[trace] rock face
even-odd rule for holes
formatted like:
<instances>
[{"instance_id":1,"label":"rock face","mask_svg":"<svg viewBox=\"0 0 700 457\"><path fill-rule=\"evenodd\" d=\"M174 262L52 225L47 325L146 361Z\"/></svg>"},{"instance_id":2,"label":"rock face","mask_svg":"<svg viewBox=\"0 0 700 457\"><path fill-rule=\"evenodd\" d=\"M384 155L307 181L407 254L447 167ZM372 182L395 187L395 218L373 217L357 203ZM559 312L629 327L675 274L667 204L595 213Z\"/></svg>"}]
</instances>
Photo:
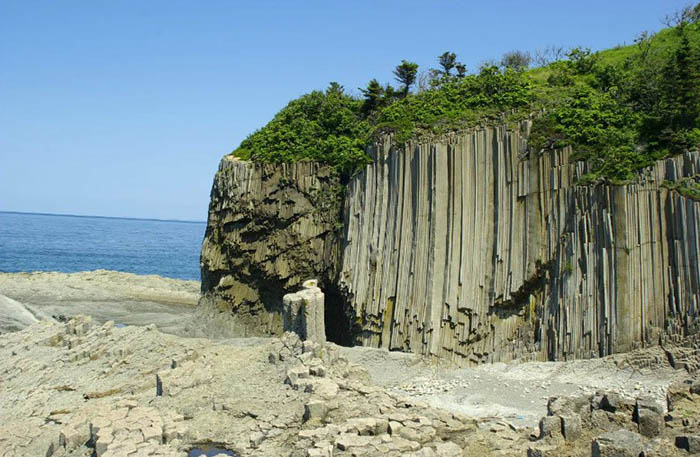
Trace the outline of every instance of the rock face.
<instances>
[{"instance_id":1,"label":"rock face","mask_svg":"<svg viewBox=\"0 0 700 457\"><path fill-rule=\"evenodd\" d=\"M587 170L584 163L571 161L571 149L528 153L526 139L531 125L526 121L516 129L487 128L399 146L387 135L369 149L374 161L348 183L343 210L343 236L335 237L327 220L315 215L310 189L326 188L333 181L323 169L310 164L257 166L225 158L215 179L207 234L203 247L203 293L220 309L230 309L250 332L281 332L278 314L282 294L295 291L302 278L323 277L323 287L339 290L325 301L339 327L352 328L353 343L420 353L468 364L518 359L549 360L598 357L697 332L700 295L699 239L700 204L666 188L664 183L700 173L700 155L691 153L665 160L646 170L634 184L585 186L574 185ZM329 339L335 339L327 316ZM285 198L288 191L300 198Z\"/></svg>"},{"instance_id":2,"label":"rock face","mask_svg":"<svg viewBox=\"0 0 700 457\"><path fill-rule=\"evenodd\" d=\"M329 168L308 162L274 165L259 165L226 156L222 160L212 188L208 224L201 252L202 284L203 297L199 306L209 311L229 311L234 334L243 335L281 334L283 330L282 309L283 294L296 290L307 278L319 278L323 288L334 282L339 258L339 247L336 234L336 227L340 206L338 180Z\"/></svg>"},{"instance_id":3,"label":"rock face","mask_svg":"<svg viewBox=\"0 0 700 457\"><path fill-rule=\"evenodd\" d=\"M660 333L685 336L698 326L699 272L698 268L700 204L665 188L664 181L697 174L700 166L699 154L688 154L656 163L636 184L621 186L575 186L576 179L586 172L585 163L572 163L570 150L527 154L526 137L529 127L527 121L517 130L487 129L449 136L437 141L407 145L401 150L387 137L370 151L376 160L349 184L345 204L345 231L340 284L362 329L357 340L364 345L429 354L462 363L511 360L517 358L557 360L607 355L658 342Z\"/></svg>"}]
</instances>

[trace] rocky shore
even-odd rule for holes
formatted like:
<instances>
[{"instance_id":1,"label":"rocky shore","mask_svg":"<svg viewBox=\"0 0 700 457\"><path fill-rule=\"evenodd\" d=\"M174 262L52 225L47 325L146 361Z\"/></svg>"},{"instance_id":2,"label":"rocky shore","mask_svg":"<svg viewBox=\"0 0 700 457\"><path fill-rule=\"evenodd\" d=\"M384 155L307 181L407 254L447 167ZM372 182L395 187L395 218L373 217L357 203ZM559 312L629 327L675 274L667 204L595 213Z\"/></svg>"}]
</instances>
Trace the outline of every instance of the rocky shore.
<instances>
[{"instance_id":1,"label":"rocky shore","mask_svg":"<svg viewBox=\"0 0 700 457\"><path fill-rule=\"evenodd\" d=\"M31 323L28 313L39 319L66 318L80 314L89 315L97 322L113 321L118 324L133 325L156 324L161 331L182 335L191 319L191 313L199 299L200 285L198 281L177 280L154 275L144 275L102 270L74 273L46 272L18 273L0 273L0 295L20 303L23 307L11 306L6 301L0 300L1 316L25 315L19 322ZM10 319L0 319L0 333L20 329L23 325L9 322Z\"/></svg>"},{"instance_id":2,"label":"rocky shore","mask_svg":"<svg viewBox=\"0 0 700 457\"><path fill-rule=\"evenodd\" d=\"M29 456L81 457L154 456L195 457L204 455L263 456L527 456L531 457L682 456L700 452L700 397L698 341L691 339L594 360L483 365L471 368L459 368L415 355L361 347L347 347L303 341L291 332L277 338L195 338L185 335L206 332L187 297L196 299L197 283L108 272L93 272L70 275L51 273L0 275L0 292L14 298L5 300L25 317L23 330L0 334L0 457ZM63 318L39 320L31 310L54 314L63 309ZM88 310L95 318L74 314ZM128 310L143 306L130 318ZM18 299L33 300L29 306ZM167 308L149 308L154 303Z\"/></svg>"},{"instance_id":3,"label":"rocky shore","mask_svg":"<svg viewBox=\"0 0 700 457\"><path fill-rule=\"evenodd\" d=\"M365 362L366 367L348 360L367 361L367 348L343 349L329 342L323 345L301 340L291 332L280 338L211 340L163 334L154 325L116 327L112 321L97 325L90 317L77 316L66 323L41 321L21 331L0 335L0 447L3 457L25 456L78 457L235 455L240 456L547 456L682 456L695 451L699 437L700 384L690 364L674 370L664 355L640 352L573 371L579 383L572 377L573 388L607 379L630 378L628 389L616 389L613 382L596 391L551 396L553 383L545 379L549 364L539 364L545 370L530 399L543 408L539 423L522 426L485 401L480 410L459 412L459 397L450 397L460 370L422 381L418 389L415 380L403 380L402 388L386 388L373 381L389 381L394 370L401 379L401 364L388 353L371 352L370 358L385 360L383 375L376 375L377 364ZM508 401L524 389L499 376L505 371L500 366L491 378L492 405ZM635 392L634 383L657 382L658 396ZM691 348L675 347L671 356L679 360L698 356ZM410 377L436 369L414 358ZM471 374L473 382L491 370L486 366ZM442 405L433 406L442 391Z\"/></svg>"}]
</instances>

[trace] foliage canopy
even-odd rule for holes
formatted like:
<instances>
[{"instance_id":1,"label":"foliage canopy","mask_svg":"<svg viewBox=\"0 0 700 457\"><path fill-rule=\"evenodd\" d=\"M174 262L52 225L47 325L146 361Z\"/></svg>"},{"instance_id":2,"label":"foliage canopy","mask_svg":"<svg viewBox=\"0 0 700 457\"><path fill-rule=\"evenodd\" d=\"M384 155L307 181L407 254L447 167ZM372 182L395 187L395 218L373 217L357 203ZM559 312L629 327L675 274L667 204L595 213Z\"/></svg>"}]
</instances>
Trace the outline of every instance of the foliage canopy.
<instances>
[{"instance_id":1,"label":"foliage canopy","mask_svg":"<svg viewBox=\"0 0 700 457\"><path fill-rule=\"evenodd\" d=\"M397 89L373 79L361 90L362 98L349 96L339 84L333 83L324 91L315 91L290 102L268 124L245 139L233 153L238 157L265 162L312 160L332 164L345 178L370 161L364 151L374 134L392 130L400 142L424 132L437 133L489 123L523 119L536 114L529 142L533 154L548 148L572 145L577 159L590 161L593 171L586 181L623 182L632 178L636 170L662 157L700 146L700 15L691 10L679 16L673 26L653 35L643 32L633 45L594 53L582 48L571 49L563 58L561 48L535 53L538 67L526 70L533 60L528 52L512 51L503 56L499 65L483 65L476 73L467 74L465 66L456 60L456 54L447 51L437 58L440 69L431 69L422 73L428 84L418 84L419 90L412 94L409 89L416 82L418 65L404 60L393 71L401 87Z\"/></svg>"}]
</instances>

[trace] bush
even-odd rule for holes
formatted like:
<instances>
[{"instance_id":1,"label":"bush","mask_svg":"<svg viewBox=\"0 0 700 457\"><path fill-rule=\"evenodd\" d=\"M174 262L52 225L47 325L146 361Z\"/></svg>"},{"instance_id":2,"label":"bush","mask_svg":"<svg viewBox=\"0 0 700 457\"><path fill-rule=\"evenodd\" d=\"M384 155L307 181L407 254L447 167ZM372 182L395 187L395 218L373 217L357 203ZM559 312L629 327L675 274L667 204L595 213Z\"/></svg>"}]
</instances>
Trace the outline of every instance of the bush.
<instances>
[{"instance_id":1,"label":"bush","mask_svg":"<svg viewBox=\"0 0 700 457\"><path fill-rule=\"evenodd\" d=\"M415 78L416 65L405 61L399 74L403 86L401 91L373 80L361 91L365 99L348 96L336 82L324 92L316 91L292 101L265 126L245 139L233 154L242 158L265 162L286 162L310 160L331 164L346 178L370 161L364 151L375 133L393 131L398 142L407 141L418 133L438 133L511 118L524 118L534 112L544 113L535 119L529 140L532 151L572 145L575 159L589 161L593 170L582 182L602 180L621 182L632 179L637 170L664 156L700 146L700 23L687 21L654 35L643 33L634 45L596 53L584 48L573 48L564 59L530 71L522 71L529 63L526 53L506 54L503 66L485 65L475 74L468 75L453 53L446 52L438 58L443 70L430 70L432 84L424 84L416 95L408 91ZM458 68L458 75L451 75L452 68Z\"/></svg>"}]
</instances>

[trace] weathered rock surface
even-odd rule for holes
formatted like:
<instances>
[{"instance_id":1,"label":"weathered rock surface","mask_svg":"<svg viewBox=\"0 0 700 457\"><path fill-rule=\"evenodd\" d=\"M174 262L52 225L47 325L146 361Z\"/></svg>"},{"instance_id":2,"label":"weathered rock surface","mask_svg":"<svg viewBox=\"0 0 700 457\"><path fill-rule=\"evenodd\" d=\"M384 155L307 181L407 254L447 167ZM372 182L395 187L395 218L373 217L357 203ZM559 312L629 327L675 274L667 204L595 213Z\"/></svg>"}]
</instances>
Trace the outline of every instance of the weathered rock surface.
<instances>
[{"instance_id":1,"label":"weathered rock surface","mask_svg":"<svg viewBox=\"0 0 700 457\"><path fill-rule=\"evenodd\" d=\"M22 329L39 321L36 315L25 305L10 298L0 295L0 332L16 331Z\"/></svg>"},{"instance_id":2,"label":"weathered rock surface","mask_svg":"<svg viewBox=\"0 0 700 457\"><path fill-rule=\"evenodd\" d=\"M586 164L572 162L570 149L528 153L526 140L530 124L526 121L516 129L486 128L398 145L387 135L369 149L375 161L348 182L343 211L344 232L338 239L330 226L337 213L335 205L323 206L313 195L328 194L335 184L326 169L307 163L288 165L255 165L225 157L215 178L207 235L203 247L203 289L211 307L232 312L240 334L281 333L281 295L295 291L304 278L320 277L325 292L332 291L333 300L327 300L335 325L351 331L352 342L367 346L414 352L454 361L460 365L513 360L557 360L598 357L685 337L698 331L700 292L700 204L667 188L664 183L700 173L700 154L690 153L661 161L640 175L638 182L623 186L576 186L576 182L586 171ZM331 340L339 340L335 327L328 332Z\"/></svg>"},{"instance_id":3,"label":"weathered rock surface","mask_svg":"<svg viewBox=\"0 0 700 457\"><path fill-rule=\"evenodd\" d=\"M637 183L624 186L574 186L577 179L586 171L584 163L571 163L569 149L528 155L525 138L529 125L525 122L519 130L483 129L398 148L389 136L371 150L375 161L349 184L345 207L345 231L341 285L349 301L349 308L361 323L360 344L416 352L465 363L516 359L557 360L601 356L659 342L660 335L685 336L697 330L700 293L698 226L700 222L700 204L666 189L663 183L700 172L700 154L690 153L660 162L645 172Z\"/></svg>"},{"instance_id":4,"label":"weathered rock surface","mask_svg":"<svg viewBox=\"0 0 700 457\"><path fill-rule=\"evenodd\" d=\"M679 456L695 446L699 430L700 398L686 372L665 366L632 369L626 363L642 357L634 353L596 360L550 363L532 362L520 365L490 365L441 373L415 356L367 348L346 348L303 340L291 332L279 337L217 340L186 338L160 333L154 326L118 328L111 321L99 326L89 318L78 317L65 323L39 322L21 331L0 336L0 447L3 457L43 455L70 457L143 455L185 457L188 451L210 445L246 456L346 456L357 455L486 457L535 455L580 457L590 455L593 440L612 430L636 430L635 408L657 412L662 408L654 392L665 394L669 377L680 382L667 392L674 405L658 438L641 438L647 455ZM548 411L551 431L532 444L529 438L531 427L517 423L517 416L508 416L496 405L487 405L500 397L514 408L522 407L512 392L531 389L526 403L539 403L542 412ZM424 384L443 397L443 409L434 408L424 392L382 388L367 379L402 379L404 370L395 357L416 360L406 367L414 376L434 372L439 376ZM464 393L456 392L455 378L451 375L469 375L467 388L479 395L492 388L492 396L480 398L481 409L463 409ZM570 392L602 383L613 390L579 396L550 398L559 383L572 384ZM528 389L517 383L513 373L528 374ZM348 355L365 366L347 361ZM636 388L642 382L650 391Z\"/></svg>"},{"instance_id":5,"label":"weathered rock surface","mask_svg":"<svg viewBox=\"0 0 700 457\"><path fill-rule=\"evenodd\" d=\"M338 179L329 168L308 162L274 165L253 164L227 156L222 159L212 187L208 223L201 254L203 299L199 302L203 312L212 315L210 324L222 326L222 331L239 336L254 335L279 335L283 332L282 295L298 290L305 279L318 278L322 289L334 284L339 262L339 245L336 234L340 207ZM228 327L221 321L228 320Z\"/></svg>"},{"instance_id":6,"label":"weathered rock surface","mask_svg":"<svg viewBox=\"0 0 700 457\"><path fill-rule=\"evenodd\" d=\"M279 339L252 339L216 341L163 334L152 326L116 328L112 322L96 326L90 318L80 316L65 323L39 322L22 331L0 335L0 448L3 457L26 456L87 456L110 457L131 455L185 457L190 450L211 445L246 456L359 455L407 455L411 452L424 452L418 455L459 455L471 433L476 431L473 420L397 397L365 382L367 372L341 358L335 345L304 342L292 332ZM286 372L307 373L285 383ZM511 444L517 448L526 444L524 435ZM393 433L388 425L391 420L400 425Z\"/></svg>"},{"instance_id":7,"label":"weathered rock surface","mask_svg":"<svg viewBox=\"0 0 700 457\"><path fill-rule=\"evenodd\" d=\"M592 457L638 457L643 448L644 443L641 437L636 433L624 430L617 430L619 431L609 432L594 440L592 446Z\"/></svg>"},{"instance_id":8,"label":"weathered rock surface","mask_svg":"<svg viewBox=\"0 0 700 457\"><path fill-rule=\"evenodd\" d=\"M318 286L316 280L309 280L304 282L302 290L292 294L288 294L283 297L283 308L284 330L294 332L303 340L322 344L326 342L324 307L324 295Z\"/></svg>"}]
</instances>

